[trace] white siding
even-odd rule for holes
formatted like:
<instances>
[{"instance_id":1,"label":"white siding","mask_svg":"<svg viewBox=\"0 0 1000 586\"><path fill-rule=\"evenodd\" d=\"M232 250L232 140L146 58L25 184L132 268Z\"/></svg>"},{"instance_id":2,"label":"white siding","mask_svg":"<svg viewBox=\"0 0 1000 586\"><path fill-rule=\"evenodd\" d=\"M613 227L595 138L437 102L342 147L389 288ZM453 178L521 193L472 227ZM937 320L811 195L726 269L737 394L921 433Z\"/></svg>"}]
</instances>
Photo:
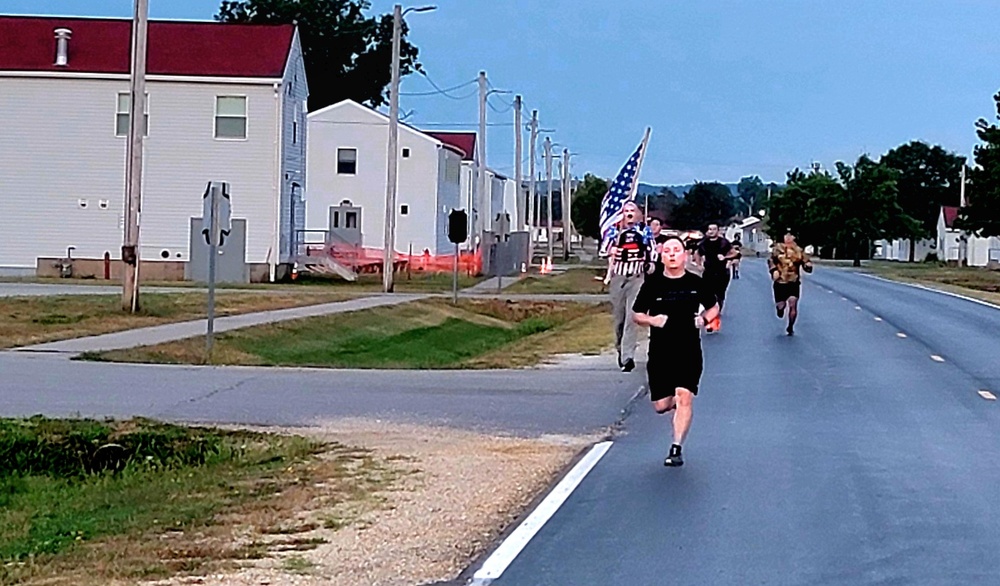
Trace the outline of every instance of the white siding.
<instances>
[{"instance_id":1,"label":"white siding","mask_svg":"<svg viewBox=\"0 0 1000 586\"><path fill-rule=\"evenodd\" d=\"M282 154L280 212L279 217L279 258L282 263L294 260L296 235L305 228L305 201L304 197L306 185L307 112L308 87L298 32L296 32L282 84Z\"/></svg>"},{"instance_id":2,"label":"white siding","mask_svg":"<svg viewBox=\"0 0 1000 586\"><path fill-rule=\"evenodd\" d=\"M436 238L437 254L454 254L454 244L450 242L448 235L448 216L453 209L463 208L460 176L461 176L462 157L449 149L443 148L439 150L439 170L438 203Z\"/></svg>"},{"instance_id":3,"label":"white siding","mask_svg":"<svg viewBox=\"0 0 1000 586\"><path fill-rule=\"evenodd\" d=\"M108 251L117 259L122 241L125 138L114 136L117 94L128 89L127 81L62 78L0 78L0 120L4 120L0 140L0 227L5 235L0 246L0 266L34 266L37 256L64 256L67 246L76 246L74 256L98 258ZM150 127L146 145L140 243L143 259L160 259L164 250L172 260L188 260L189 217L201 215L201 198L208 180L229 181L232 185L234 217L248 219L247 262L265 262L270 256L273 241L277 163L275 140L276 102L271 86L156 81L148 83ZM214 139L215 95L247 95L248 111L248 140L222 141ZM79 200L87 201L86 210L79 207ZM101 209L100 201L107 200L107 209Z\"/></svg>"},{"instance_id":4,"label":"white siding","mask_svg":"<svg viewBox=\"0 0 1000 586\"><path fill-rule=\"evenodd\" d=\"M387 165L388 122L384 116L356 103L344 102L309 114L306 222L308 230L327 230L329 220L329 208L346 200L362 208L361 223L363 247L381 249L384 242L384 220ZM416 254L426 249L436 251L436 228L438 176L440 142L401 125L399 135L396 251L406 254L411 246ZM337 152L339 148L357 148L357 173L353 175L337 175ZM408 215L398 215L403 205L408 207ZM402 158L402 149L409 149L409 158Z\"/></svg>"}]
</instances>

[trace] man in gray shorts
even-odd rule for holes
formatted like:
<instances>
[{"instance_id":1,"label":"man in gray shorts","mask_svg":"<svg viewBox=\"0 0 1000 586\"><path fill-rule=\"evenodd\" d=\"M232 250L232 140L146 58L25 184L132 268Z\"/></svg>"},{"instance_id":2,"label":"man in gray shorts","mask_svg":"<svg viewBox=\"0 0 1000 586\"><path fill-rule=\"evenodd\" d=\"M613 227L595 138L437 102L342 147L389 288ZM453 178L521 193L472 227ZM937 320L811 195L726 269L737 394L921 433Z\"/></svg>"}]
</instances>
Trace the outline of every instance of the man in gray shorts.
<instances>
[{"instance_id":1,"label":"man in gray shorts","mask_svg":"<svg viewBox=\"0 0 1000 586\"><path fill-rule=\"evenodd\" d=\"M642 225L642 214L635 202L627 202L622 209L622 222L620 226L612 230L608 237L611 241L608 271L605 282L609 287L612 306L615 336L619 367L625 372L631 372L635 367L634 357L639 326L632 320L632 309L646 273L652 266L653 237L649 228Z\"/></svg>"}]
</instances>

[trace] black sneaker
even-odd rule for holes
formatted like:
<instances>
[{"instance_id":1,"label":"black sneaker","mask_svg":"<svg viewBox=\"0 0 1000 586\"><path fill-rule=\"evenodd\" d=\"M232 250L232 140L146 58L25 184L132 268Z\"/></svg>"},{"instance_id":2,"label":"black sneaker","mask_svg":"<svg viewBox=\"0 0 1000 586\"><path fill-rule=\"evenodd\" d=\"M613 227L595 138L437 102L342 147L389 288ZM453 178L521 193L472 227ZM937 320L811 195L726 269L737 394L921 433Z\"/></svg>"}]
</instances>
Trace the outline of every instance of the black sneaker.
<instances>
[{"instance_id":1,"label":"black sneaker","mask_svg":"<svg viewBox=\"0 0 1000 586\"><path fill-rule=\"evenodd\" d=\"M623 372L632 372L635 368L635 364L634 360L630 358L623 363L621 368Z\"/></svg>"},{"instance_id":2,"label":"black sneaker","mask_svg":"<svg viewBox=\"0 0 1000 586\"><path fill-rule=\"evenodd\" d=\"M683 459L681 453L681 445L673 444L670 449L668 456L664 459L664 466L671 467L683 466Z\"/></svg>"},{"instance_id":3,"label":"black sneaker","mask_svg":"<svg viewBox=\"0 0 1000 586\"><path fill-rule=\"evenodd\" d=\"M794 328L790 325L786 328L786 332L788 336L793 336L794 334Z\"/></svg>"},{"instance_id":4,"label":"black sneaker","mask_svg":"<svg viewBox=\"0 0 1000 586\"><path fill-rule=\"evenodd\" d=\"M776 313L778 318L783 318L784 316L785 309L786 308L782 307L780 308L776 308Z\"/></svg>"}]
</instances>

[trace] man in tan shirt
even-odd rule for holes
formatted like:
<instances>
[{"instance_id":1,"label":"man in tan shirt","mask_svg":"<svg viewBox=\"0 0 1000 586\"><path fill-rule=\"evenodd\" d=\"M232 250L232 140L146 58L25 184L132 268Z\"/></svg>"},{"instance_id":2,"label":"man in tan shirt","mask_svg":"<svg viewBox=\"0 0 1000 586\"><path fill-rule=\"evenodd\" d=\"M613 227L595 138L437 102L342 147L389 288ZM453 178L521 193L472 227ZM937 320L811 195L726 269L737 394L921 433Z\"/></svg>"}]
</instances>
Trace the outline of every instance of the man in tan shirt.
<instances>
[{"instance_id":1,"label":"man in tan shirt","mask_svg":"<svg viewBox=\"0 0 1000 586\"><path fill-rule=\"evenodd\" d=\"M787 306L788 312L788 324L786 331L789 336L794 335L794 326L798 313L798 303L801 293L801 269L811 273L813 266L808 256L797 244L794 235L789 232L784 237L783 242L774 245L768 263L773 285L777 317L783 318Z\"/></svg>"}]
</instances>

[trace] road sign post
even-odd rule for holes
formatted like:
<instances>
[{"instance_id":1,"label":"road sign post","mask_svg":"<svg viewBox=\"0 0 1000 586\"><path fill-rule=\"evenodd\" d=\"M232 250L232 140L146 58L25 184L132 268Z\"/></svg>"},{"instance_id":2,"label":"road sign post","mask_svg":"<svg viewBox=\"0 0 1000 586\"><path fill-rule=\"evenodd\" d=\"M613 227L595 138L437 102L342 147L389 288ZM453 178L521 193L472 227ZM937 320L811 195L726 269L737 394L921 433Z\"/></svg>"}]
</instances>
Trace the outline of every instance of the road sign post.
<instances>
[{"instance_id":1,"label":"road sign post","mask_svg":"<svg viewBox=\"0 0 1000 586\"><path fill-rule=\"evenodd\" d=\"M448 236L450 241L455 244L455 255L453 265L453 304L457 305L458 299L458 285L459 245L468 239L468 217L464 209L453 209L450 213L448 219Z\"/></svg>"},{"instance_id":2,"label":"road sign post","mask_svg":"<svg viewBox=\"0 0 1000 586\"><path fill-rule=\"evenodd\" d=\"M209 182L203 197L203 227L202 232L209 247L208 266L208 283L206 349L206 362L211 363L214 340L215 300L217 258L220 246L224 243L224 239L231 231L231 206L228 182Z\"/></svg>"}]
</instances>

